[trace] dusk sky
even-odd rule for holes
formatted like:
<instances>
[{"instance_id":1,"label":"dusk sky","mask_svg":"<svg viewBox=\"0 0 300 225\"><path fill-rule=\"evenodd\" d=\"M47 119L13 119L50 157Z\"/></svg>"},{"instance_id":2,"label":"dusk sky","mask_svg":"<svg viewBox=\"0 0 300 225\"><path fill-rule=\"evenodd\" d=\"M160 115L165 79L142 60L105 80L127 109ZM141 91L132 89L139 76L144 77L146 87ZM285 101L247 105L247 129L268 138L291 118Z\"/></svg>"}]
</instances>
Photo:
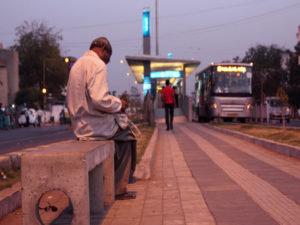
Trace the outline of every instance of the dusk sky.
<instances>
[{"instance_id":1,"label":"dusk sky","mask_svg":"<svg viewBox=\"0 0 300 225\"><path fill-rule=\"evenodd\" d=\"M300 24L300 0L168 0L158 0L159 55L167 57L167 53L173 53L173 57L200 60L201 64L196 71L200 71L211 62L220 62L224 60L230 60L236 56L242 57L249 48L258 44L270 45L274 44L293 51L297 41L296 35ZM109 88L120 94L130 86L135 85L132 74L127 78L126 73L131 71L126 63L122 64L119 62L127 56L142 55L142 9L150 6L151 28L151 53L155 55L155 0L102 1L90 0L83 1L73 0L54 0L50 1L38 0L2 0L0 8L0 39L5 49L14 44L15 36L15 28L20 25L26 20L30 22L34 20L47 23L49 27L55 27L57 31L61 31L63 38L61 45L61 55L66 56L73 56L79 58L89 47L90 42L96 37L105 36L111 41L113 52L111 62L108 66ZM188 94L192 92L195 76L195 72L188 79Z\"/></svg>"}]
</instances>

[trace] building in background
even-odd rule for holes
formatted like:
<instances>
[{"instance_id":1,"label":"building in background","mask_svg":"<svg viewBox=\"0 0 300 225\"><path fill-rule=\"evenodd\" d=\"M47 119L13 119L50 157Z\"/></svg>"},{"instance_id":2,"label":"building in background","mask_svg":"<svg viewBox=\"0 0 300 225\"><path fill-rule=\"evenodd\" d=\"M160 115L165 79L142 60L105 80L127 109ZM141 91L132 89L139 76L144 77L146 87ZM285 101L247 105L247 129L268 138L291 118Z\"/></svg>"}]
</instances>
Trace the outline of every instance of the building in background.
<instances>
[{"instance_id":1,"label":"building in background","mask_svg":"<svg viewBox=\"0 0 300 225\"><path fill-rule=\"evenodd\" d=\"M3 47L1 43L0 44L0 103L1 101L3 107L9 106L10 105L14 103L16 95L19 90L19 56L18 52L9 50L7 49L3 49Z\"/></svg>"}]
</instances>

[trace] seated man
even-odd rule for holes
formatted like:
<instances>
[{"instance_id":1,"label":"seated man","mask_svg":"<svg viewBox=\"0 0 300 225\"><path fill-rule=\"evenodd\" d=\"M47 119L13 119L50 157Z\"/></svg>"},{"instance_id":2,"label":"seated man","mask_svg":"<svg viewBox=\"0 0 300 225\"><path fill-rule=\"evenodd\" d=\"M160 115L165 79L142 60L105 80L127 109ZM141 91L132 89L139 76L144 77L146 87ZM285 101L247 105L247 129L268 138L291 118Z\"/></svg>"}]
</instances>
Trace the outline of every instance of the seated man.
<instances>
[{"instance_id":1,"label":"seated man","mask_svg":"<svg viewBox=\"0 0 300 225\"><path fill-rule=\"evenodd\" d=\"M106 64L109 63L112 52L112 48L108 40L103 37L93 40L90 46L90 50L86 51L84 55L75 62L70 72L67 89L67 104L70 115L74 133L78 140L115 140L115 191L117 198L135 198L135 194L127 192L127 186L130 176L132 176L135 169L136 159L136 140L129 127L123 124L119 124L120 113L125 111L128 103L120 99L109 94L107 82L107 71Z\"/></svg>"}]
</instances>

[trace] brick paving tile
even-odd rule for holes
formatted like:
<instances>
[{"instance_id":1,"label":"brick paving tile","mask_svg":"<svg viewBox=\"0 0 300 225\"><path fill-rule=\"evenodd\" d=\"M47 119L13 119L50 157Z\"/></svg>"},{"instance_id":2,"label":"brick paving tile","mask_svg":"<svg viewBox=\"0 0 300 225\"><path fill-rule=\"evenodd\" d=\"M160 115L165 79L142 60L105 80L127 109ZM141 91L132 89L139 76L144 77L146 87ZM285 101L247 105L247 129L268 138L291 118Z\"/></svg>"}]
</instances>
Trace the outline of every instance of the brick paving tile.
<instances>
[{"instance_id":1,"label":"brick paving tile","mask_svg":"<svg viewBox=\"0 0 300 225\"><path fill-rule=\"evenodd\" d=\"M143 216L141 221L141 225L162 225L163 223L163 216L161 215L157 215L159 216Z\"/></svg>"}]
</instances>

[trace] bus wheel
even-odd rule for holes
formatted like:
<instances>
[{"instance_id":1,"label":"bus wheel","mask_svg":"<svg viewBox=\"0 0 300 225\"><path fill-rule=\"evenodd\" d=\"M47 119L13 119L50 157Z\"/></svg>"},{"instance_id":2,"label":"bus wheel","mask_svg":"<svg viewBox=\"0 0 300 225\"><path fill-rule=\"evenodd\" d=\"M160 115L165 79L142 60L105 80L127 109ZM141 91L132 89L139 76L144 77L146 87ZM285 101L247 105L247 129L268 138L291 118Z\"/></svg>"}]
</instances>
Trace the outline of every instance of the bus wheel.
<instances>
[{"instance_id":1,"label":"bus wheel","mask_svg":"<svg viewBox=\"0 0 300 225\"><path fill-rule=\"evenodd\" d=\"M198 122L201 123L202 121L202 117L200 116L198 116Z\"/></svg>"},{"instance_id":2,"label":"bus wheel","mask_svg":"<svg viewBox=\"0 0 300 225\"><path fill-rule=\"evenodd\" d=\"M232 118L224 118L224 122L232 122Z\"/></svg>"},{"instance_id":3,"label":"bus wheel","mask_svg":"<svg viewBox=\"0 0 300 225\"><path fill-rule=\"evenodd\" d=\"M246 118L240 118L237 120L241 123L246 123Z\"/></svg>"}]
</instances>

